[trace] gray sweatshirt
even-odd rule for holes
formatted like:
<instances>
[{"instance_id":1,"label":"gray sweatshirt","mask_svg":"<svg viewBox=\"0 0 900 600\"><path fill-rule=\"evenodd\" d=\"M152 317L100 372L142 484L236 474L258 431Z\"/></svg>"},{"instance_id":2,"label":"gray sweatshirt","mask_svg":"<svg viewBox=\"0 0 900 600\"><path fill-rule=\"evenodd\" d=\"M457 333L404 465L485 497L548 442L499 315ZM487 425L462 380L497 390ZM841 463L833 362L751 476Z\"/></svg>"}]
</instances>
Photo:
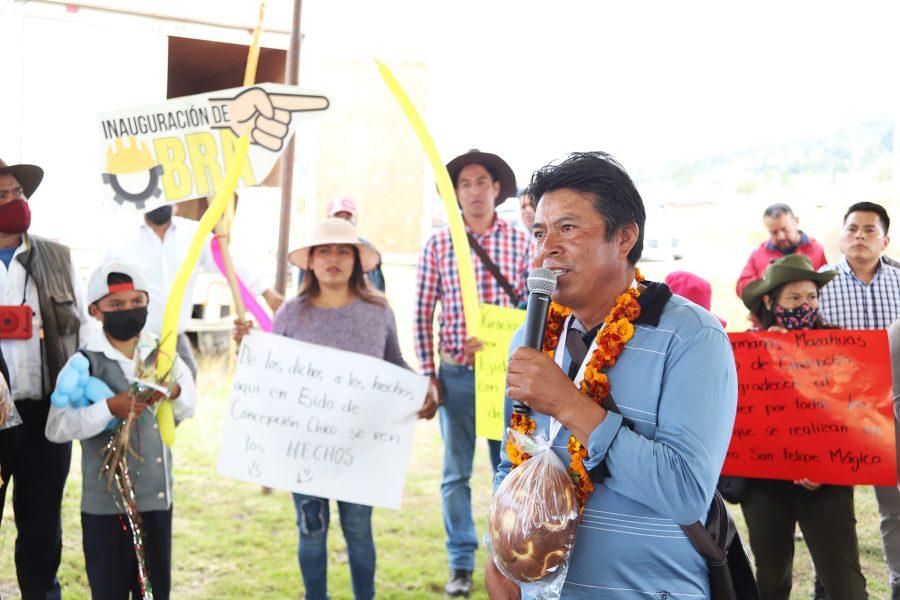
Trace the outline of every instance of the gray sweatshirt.
<instances>
[{"instance_id":1,"label":"gray sweatshirt","mask_svg":"<svg viewBox=\"0 0 900 600\"><path fill-rule=\"evenodd\" d=\"M376 304L358 300L339 308L320 308L312 305L307 297L297 296L285 302L274 317L273 333L310 343L376 357L408 369L412 370L403 358L399 345L394 314L388 304Z\"/></svg>"}]
</instances>

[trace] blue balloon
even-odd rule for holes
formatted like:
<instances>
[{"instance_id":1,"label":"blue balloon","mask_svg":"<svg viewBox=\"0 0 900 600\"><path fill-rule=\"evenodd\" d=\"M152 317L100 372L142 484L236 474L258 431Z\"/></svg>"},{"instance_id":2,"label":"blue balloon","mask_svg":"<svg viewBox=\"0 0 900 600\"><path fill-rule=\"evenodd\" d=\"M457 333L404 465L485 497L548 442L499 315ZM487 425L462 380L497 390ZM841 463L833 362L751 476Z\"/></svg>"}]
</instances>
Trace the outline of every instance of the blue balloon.
<instances>
[{"instance_id":1,"label":"blue balloon","mask_svg":"<svg viewBox=\"0 0 900 600\"><path fill-rule=\"evenodd\" d=\"M60 371L57 381L56 391L58 391L66 395L71 395L78 386L79 375L79 371L69 366L67 366Z\"/></svg>"},{"instance_id":2,"label":"blue balloon","mask_svg":"<svg viewBox=\"0 0 900 600\"><path fill-rule=\"evenodd\" d=\"M70 360L69 365L80 373L85 373L89 372L90 365L88 360L86 356L79 352L74 354Z\"/></svg>"},{"instance_id":3,"label":"blue balloon","mask_svg":"<svg viewBox=\"0 0 900 600\"><path fill-rule=\"evenodd\" d=\"M70 403L72 407L77 409L85 407L89 404L84 396L84 389L81 387L76 387L74 391L69 396Z\"/></svg>"},{"instance_id":4,"label":"blue balloon","mask_svg":"<svg viewBox=\"0 0 900 600\"><path fill-rule=\"evenodd\" d=\"M51 395L50 399L51 403L55 407L60 408L64 408L68 405L69 401L69 397L67 395L59 393L58 391L54 391Z\"/></svg>"},{"instance_id":5,"label":"blue balloon","mask_svg":"<svg viewBox=\"0 0 900 600\"><path fill-rule=\"evenodd\" d=\"M89 377L84 389L84 395L91 403L95 403L111 397L115 395L105 382L95 377Z\"/></svg>"}]
</instances>

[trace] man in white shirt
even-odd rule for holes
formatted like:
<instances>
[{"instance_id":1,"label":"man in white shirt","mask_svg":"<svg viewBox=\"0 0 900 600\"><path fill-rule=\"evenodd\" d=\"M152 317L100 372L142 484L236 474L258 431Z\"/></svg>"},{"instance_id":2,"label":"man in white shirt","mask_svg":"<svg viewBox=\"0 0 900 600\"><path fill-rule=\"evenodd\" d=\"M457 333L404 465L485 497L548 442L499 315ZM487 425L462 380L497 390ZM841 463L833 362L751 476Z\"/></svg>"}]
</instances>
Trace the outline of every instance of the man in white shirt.
<instances>
[{"instance_id":1,"label":"man in white shirt","mask_svg":"<svg viewBox=\"0 0 900 600\"><path fill-rule=\"evenodd\" d=\"M166 205L144 214L143 219L136 232L128 231L126 236L107 252L102 262L124 261L137 267L147 281L149 296L147 331L157 335L161 334L165 307L174 280L199 224L188 219L174 217L176 205ZM195 378L197 368L185 330L191 316L193 291L197 272L219 273L207 241L201 254L196 268L187 285L180 314L177 350ZM236 270L247 287L256 294L261 294L274 310L283 299L275 290L263 288L258 278L250 276L247 270L236 264Z\"/></svg>"},{"instance_id":2,"label":"man in white shirt","mask_svg":"<svg viewBox=\"0 0 900 600\"><path fill-rule=\"evenodd\" d=\"M56 577L62 550L61 502L71 458L71 443L58 444L48 441L44 434L50 403L49 398L60 370L72 354L93 332L83 303L80 288L67 246L28 234L31 218L28 201L39 185L44 173L38 166L23 164L8 166L0 159L0 348L8 366L10 390L23 423L2 433L16 438L10 448L11 478L14 483L13 503L17 530L15 561L20 592L23 598L61 598L60 587ZM7 482L0 489L0 520L2 516Z\"/></svg>"}]
</instances>

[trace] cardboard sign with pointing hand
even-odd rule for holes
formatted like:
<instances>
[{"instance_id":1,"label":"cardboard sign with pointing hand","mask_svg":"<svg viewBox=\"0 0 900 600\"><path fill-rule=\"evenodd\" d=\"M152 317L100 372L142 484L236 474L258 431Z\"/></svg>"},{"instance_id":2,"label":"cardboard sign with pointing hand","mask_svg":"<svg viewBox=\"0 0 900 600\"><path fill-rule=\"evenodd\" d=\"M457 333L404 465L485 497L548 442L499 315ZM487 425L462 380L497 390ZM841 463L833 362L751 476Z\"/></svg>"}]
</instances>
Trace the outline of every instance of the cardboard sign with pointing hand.
<instances>
[{"instance_id":1,"label":"cardboard sign with pointing hand","mask_svg":"<svg viewBox=\"0 0 900 600\"><path fill-rule=\"evenodd\" d=\"M214 125L214 128L229 128L238 136L250 131L252 141L257 144L274 152L280 151L289 132L292 112L326 110L330 104L325 96L298 94L271 94L258 86L244 90L235 98L218 98L210 99L211 104L220 106L227 120L223 123Z\"/></svg>"},{"instance_id":2,"label":"cardboard sign with pointing hand","mask_svg":"<svg viewBox=\"0 0 900 600\"><path fill-rule=\"evenodd\" d=\"M262 83L253 86L223 90L168 100L158 104L98 114L98 132L100 136L100 166L105 193L117 203L148 211L161 205L214 195L224 181L224 175L235 153L235 144L241 135L248 133L252 143L238 179L239 186L256 186L266 178L302 121L327 109L330 103L325 96L282 84Z\"/></svg>"}]
</instances>

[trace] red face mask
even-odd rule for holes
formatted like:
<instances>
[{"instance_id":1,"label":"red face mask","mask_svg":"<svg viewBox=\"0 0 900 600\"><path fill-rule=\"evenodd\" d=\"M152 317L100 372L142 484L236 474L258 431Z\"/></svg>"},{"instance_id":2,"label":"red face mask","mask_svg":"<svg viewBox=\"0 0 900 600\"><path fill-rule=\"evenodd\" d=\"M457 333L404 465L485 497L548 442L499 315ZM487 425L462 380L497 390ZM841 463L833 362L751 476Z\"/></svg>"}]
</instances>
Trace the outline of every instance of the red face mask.
<instances>
[{"instance_id":1,"label":"red face mask","mask_svg":"<svg viewBox=\"0 0 900 600\"><path fill-rule=\"evenodd\" d=\"M30 208L27 202L21 199L16 199L0 206L0 232L9 233L24 233L29 229L31 217Z\"/></svg>"}]
</instances>

